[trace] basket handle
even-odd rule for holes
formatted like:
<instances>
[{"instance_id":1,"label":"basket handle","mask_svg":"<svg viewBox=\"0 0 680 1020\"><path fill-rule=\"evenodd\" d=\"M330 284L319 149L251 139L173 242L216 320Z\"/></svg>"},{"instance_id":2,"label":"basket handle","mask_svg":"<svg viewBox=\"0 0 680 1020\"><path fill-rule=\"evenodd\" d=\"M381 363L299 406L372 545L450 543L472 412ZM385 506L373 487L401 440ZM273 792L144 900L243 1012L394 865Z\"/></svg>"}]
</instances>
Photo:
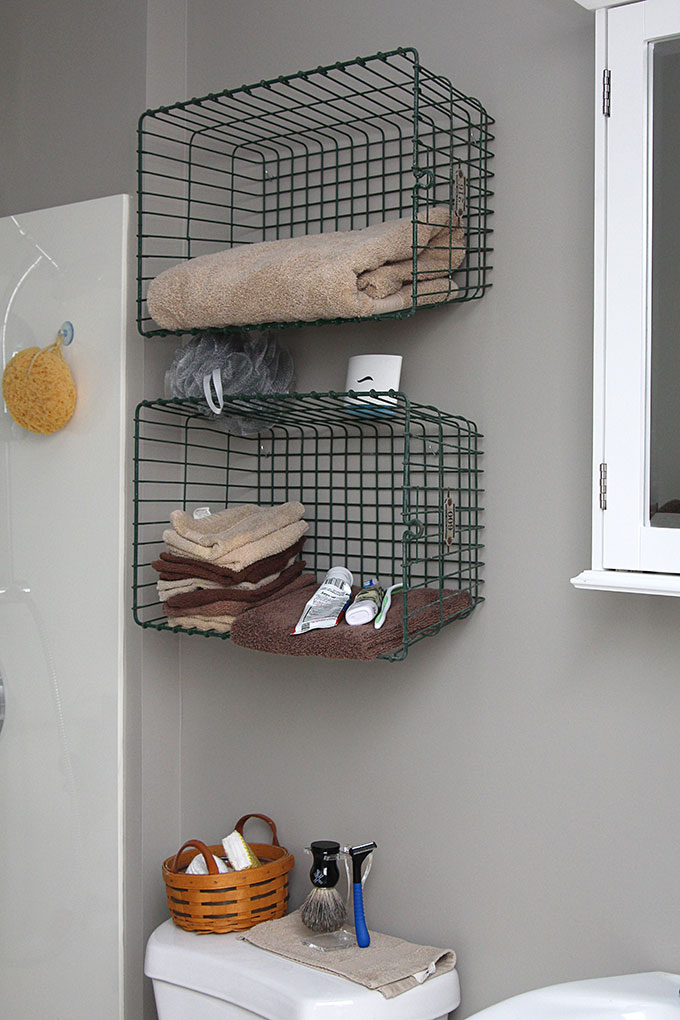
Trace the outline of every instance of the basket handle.
<instances>
[{"instance_id":1,"label":"basket handle","mask_svg":"<svg viewBox=\"0 0 680 1020\"><path fill-rule=\"evenodd\" d=\"M243 829L246 822L251 818L258 818L266 822L271 827L273 839L272 841L273 845L278 847L280 844L277 835L277 829L273 820L264 814L254 813L243 815L235 825L235 830L243 836Z\"/></svg>"},{"instance_id":2,"label":"basket handle","mask_svg":"<svg viewBox=\"0 0 680 1020\"><path fill-rule=\"evenodd\" d=\"M215 875L219 873L218 868L215 862L213 855L205 844L199 840L195 839L191 839L184 843L177 852L171 870L175 873L179 873L179 859L184 850L193 847L202 854L210 875Z\"/></svg>"}]
</instances>

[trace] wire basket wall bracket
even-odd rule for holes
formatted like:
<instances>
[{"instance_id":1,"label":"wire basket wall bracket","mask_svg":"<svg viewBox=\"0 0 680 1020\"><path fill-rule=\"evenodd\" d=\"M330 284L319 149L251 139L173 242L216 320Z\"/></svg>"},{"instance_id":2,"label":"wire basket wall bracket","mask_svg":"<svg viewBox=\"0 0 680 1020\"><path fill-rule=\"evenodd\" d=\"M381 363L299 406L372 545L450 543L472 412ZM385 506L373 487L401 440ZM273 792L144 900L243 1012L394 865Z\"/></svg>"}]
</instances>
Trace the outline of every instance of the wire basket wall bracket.
<instances>
[{"instance_id":1,"label":"wire basket wall bracket","mask_svg":"<svg viewBox=\"0 0 680 1020\"><path fill-rule=\"evenodd\" d=\"M427 307L449 301L467 301L481 297L490 284L489 208L491 173L489 169L492 119L478 102L421 65L415 48L401 48L221 92L143 113L138 129L138 328L145 337L168 335L152 321L145 301L149 284L163 269L193 257L255 242L361 228L398 217L412 217L415 229L434 206L448 206L452 223L459 218L464 230L465 259L459 268L450 267ZM423 306L423 287L415 247L411 307L372 318L404 318ZM259 329L308 324L304 322L270 322L241 327ZM324 323L353 320L325 318Z\"/></svg>"},{"instance_id":2,"label":"wire basket wall bracket","mask_svg":"<svg viewBox=\"0 0 680 1020\"><path fill-rule=\"evenodd\" d=\"M162 630L176 630L165 615L156 590L157 576L151 565L164 548L162 537L172 509L208 505L215 509L240 503L275 504L297 499L305 505L309 529L302 557L320 579L332 564L344 564L360 579L376 575L385 586L402 582L405 592L422 591L418 610L410 611L406 594L394 596L403 616L402 644L384 657L393 661L405 658L411 645L442 630L444 626L469 614L482 599L480 435L472 421L413 402L401 393L370 393L369 416L359 402L366 395L350 392L227 397L220 417L209 414L205 405L187 400L144 401L137 407L135 422L133 609L137 624ZM248 438L229 433L230 417L256 419L259 432ZM212 632L182 630L210 637Z\"/></svg>"}]
</instances>

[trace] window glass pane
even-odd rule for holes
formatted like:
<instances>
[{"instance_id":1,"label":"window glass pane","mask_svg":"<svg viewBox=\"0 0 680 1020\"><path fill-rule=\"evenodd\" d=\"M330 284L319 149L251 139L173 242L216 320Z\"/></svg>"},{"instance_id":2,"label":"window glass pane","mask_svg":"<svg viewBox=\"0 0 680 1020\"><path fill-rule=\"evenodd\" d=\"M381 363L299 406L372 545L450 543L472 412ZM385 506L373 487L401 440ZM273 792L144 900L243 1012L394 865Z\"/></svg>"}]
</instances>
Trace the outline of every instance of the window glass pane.
<instances>
[{"instance_id":1,"label":"window glass pane","mask_svg":"<svg viewBox=\"0 0 680 1020\"><path fill-rule=\"evenodd\" d=\"M650 497L650 524L655 527L680 527L680 39L671 39L653 45L652 233L651 372Z\"/></svg>"}]
</instances>

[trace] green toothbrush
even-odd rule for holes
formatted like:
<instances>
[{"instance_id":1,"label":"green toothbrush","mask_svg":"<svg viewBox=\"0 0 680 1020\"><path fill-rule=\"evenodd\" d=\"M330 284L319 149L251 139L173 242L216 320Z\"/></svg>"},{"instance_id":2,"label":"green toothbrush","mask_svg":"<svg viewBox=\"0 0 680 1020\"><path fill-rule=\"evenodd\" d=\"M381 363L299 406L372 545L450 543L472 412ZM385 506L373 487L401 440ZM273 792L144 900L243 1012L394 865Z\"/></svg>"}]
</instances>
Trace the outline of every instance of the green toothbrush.
<instances>
[{"instance_id":1,"label":"green toothbrush","mask_svg":"<svg viewBox=\"0 0 680 1020\"><path fill-rule=\"evenodd\" d=\"M402 582L390 586L386 590L379 612L374 621L375 630L381 628L385 621L386 616L392 601L392 593L404 587Z\"/></svg>"}]
</instances>

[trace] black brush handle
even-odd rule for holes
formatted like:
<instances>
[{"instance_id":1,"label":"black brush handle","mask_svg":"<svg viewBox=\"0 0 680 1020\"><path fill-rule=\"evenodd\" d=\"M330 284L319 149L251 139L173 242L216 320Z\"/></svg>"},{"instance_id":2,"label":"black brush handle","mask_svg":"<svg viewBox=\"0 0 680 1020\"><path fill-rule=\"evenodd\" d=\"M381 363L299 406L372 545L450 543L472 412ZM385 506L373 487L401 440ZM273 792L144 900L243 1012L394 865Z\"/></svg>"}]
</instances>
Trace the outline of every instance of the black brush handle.
<instances>
[{"instance_id":1,"label":"black brush handle","mask_svg":"<svg viewBox=\"0 0 680 1020\"><path fill-rule=\"evenodd\" d=\"M321 840L310 843L310 847L313 857L313 862L310 872L310 880L315 888L334 888L339 879L339 872L337 864L337 858L340 848L339 842Z\"/></svg>"}]
</instances>

